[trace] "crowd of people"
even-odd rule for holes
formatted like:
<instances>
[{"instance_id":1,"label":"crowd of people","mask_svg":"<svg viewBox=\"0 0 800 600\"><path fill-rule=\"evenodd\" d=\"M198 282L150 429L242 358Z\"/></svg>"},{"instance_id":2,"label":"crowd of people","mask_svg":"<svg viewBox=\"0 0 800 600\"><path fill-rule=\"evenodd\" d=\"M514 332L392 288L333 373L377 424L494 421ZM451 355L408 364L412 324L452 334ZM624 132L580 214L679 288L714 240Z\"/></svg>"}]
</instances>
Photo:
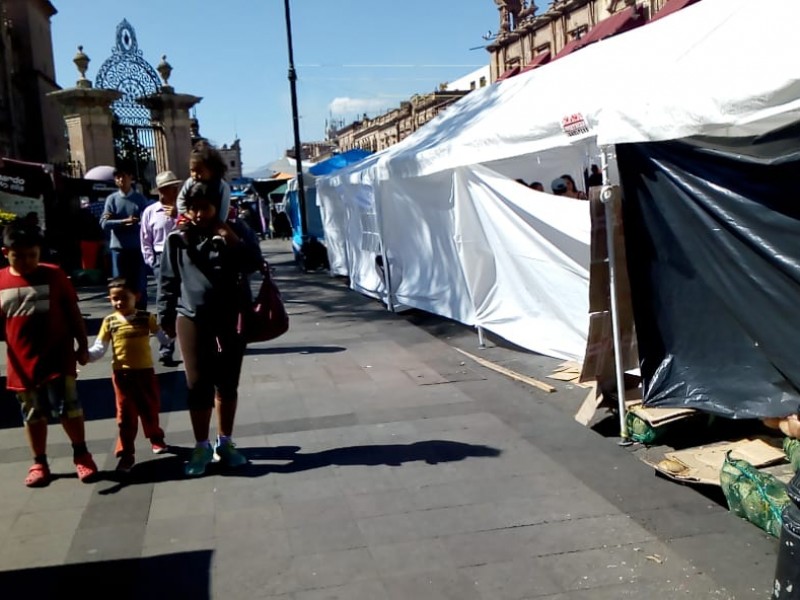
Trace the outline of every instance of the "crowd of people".
<instances>
[{"instance_id":1,"label":"crowd of people","mask_svg":"<svg viewBox=\"0 0 800 600\"><path fill-rule=\"evenodd\" d=\"M17 394L33 462L24 481L28 487L45 487L52 479L47 456L47 436L49 419L59 419L72 445L74 464L80 481L94 481L99 470L85 442L83 411L76 390L77 365L100 360L110 350L118 432L116 447L117 471L127 474L135 464L135 443L139 421L155 455L169 450L159 419L159 387L150 346L150 336L158 336L160 361L171 365L177 339L186 373L187 403L196 445L184 469L187 476L201 476L213 460L233 468L247 463L246 457L237 449L232 439L245 341L239 318L241 303L230 299L249 296L248 275L262 267L263 260L255 233L230 213L230 189L224 178L226 165L214 147L202 142L191 151L190 178L183 182L170 171L159 173L156 180L159 201L151 204L134 188L131 169L120 164L113 174L117 191L106 198L100 223L109 240L112 274L107 293L111 310L90 347L75 289L60 267L40 261L43 242L40 228L23 218L4 227L2 245L8 266L0 270L0 314L7 347L7 388ZM147 279L149 269L156 280L156 312L148 312ZM212 444L210 434L212 414L216 408L217 434Z\"/></svg>"},{"instance_id":2,"label":"crowd of people","mask_svg":"<svg viewBox=\"0 0 800 600\"><path fill-rule=\"evenodd\" d=\"M588 196L585 192L579 189L573 177L568 174L563 174L551 181L550 188L550 192L554 195L583 200L587 200ZM590 169L590 172L585 174L585 182L587 189L593 187L602 185L602 175L598 166L593 164ZM542 192L546 191L544 185L541 181L534 181L529 184L520 178L516 182L536 191Z\"/></svg>"}]
</instances>

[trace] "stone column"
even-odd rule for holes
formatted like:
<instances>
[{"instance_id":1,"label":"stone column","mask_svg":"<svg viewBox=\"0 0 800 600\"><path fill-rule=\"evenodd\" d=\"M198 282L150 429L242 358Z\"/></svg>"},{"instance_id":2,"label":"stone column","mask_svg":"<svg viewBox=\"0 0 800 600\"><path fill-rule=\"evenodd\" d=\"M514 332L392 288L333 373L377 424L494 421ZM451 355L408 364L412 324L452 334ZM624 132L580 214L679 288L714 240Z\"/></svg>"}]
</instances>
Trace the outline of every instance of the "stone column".
<instances>
[{"instance_id":1,"label":"stone column","mask_svg":"<svg viewBox=\"0 0 800 600\"><path fill-rule=\"evenodd\" d=\"M80 47L74 60L81 75L75 87L51 92L47 95L57 103L62 111L67 129L72 160L79 163L85 171L97 165L115 165L115 159L111 104L123 95L118 91L103 89L93 89L90 81L84 77L89 60Z\"/></svg>"},{"instance_id":2,"label":"stone column","mask_svg":"<svg viewBox=\"0 0 800 600\"><path fill-rule=\"evenodd\" d=\"M177 94L162 88L162 92L137 99L138 102L150 110L152 123L155 128L157 171L172 170L181 180L189 177L189 158L192 146L192 139L190 125L190 109L202 99L199 97L187 94Z\"/></svg>"},{"instance_id":3,"label":"stone column","mask_svg":"<svg viewBox=\"0 0 800 600\"><path fill-rule=\"evenodd\" d=\"M181 180L189 177L189 158L192 146L192 125L189 110L203 98L187 94L177 94L168 82L172 68L166 60L166 56L162 56L162 60L157 69L163 81L160 92L136 100L151 111L151 124L155 127L157 172L172 170Z\"/></svg>"}]
</instances>

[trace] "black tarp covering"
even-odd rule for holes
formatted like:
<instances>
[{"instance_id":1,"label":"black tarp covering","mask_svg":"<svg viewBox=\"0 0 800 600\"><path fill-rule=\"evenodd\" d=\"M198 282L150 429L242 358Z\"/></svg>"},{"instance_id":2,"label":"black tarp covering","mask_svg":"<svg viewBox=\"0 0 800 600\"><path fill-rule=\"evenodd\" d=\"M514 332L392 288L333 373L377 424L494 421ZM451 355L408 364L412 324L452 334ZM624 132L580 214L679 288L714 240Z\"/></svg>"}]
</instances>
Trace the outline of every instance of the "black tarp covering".
<instances>
[{"instance_id":1,"label":"black tarp covering","mask_svg":"<svg viewBox=\"0 0 800 600\"><path fill-rule=\"evenodd\" d=\"M800 389L800 125L759 138L714 140L702 139L617 146L622 183L626 242L646 406L689 407L734 418L780 417L799 411Z\"/></svg>"}]
</instances>

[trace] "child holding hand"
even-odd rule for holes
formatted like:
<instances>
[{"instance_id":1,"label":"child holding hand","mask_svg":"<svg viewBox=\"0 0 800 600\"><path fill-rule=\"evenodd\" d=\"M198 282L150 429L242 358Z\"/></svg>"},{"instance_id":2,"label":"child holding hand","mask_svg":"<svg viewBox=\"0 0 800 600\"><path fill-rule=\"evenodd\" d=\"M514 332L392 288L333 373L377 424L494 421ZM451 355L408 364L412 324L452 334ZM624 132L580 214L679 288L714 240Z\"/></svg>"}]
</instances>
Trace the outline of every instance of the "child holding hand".
<instances>
[{"instance_id":1,"label":"child holding hand","mask_svg":"<svg viewBox=\"0 0 800 600\"><path fill-rule=\"evenodd\" d=\"M125 473L129 472L135 463L135 452L134 443L138 430L138 420L141 419L144 434L150 440L153 454L162 454L168 450L159 422L160 402L158 383L155 375L149 338L151 334L157 334L161 343L168 344L171 340L161 331L154 314L135 308L139 294L125 278L115 278L108 285L110 302L115 311L104 318L96 340L89 350L89 362L97 361L112 347L112 366L116 405L116 416L119 432L115 453L118 458L117 471Z\"/></svg>"}]
</instances>

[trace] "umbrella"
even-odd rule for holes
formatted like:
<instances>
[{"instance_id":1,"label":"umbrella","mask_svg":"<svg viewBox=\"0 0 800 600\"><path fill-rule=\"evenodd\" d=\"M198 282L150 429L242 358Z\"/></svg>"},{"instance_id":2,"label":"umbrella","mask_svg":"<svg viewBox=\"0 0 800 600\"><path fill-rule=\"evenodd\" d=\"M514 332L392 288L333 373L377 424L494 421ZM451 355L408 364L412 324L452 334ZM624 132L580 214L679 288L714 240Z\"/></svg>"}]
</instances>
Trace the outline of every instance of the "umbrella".
<instances>
[{"instance_id":1,"label":"umbrella","mask_svg":"<svg viewBox=\"0 0 800 600\"><path fill-rule=\"evenodd\" d=\"M88 170L84 176L84 179L96 181L114 181L114 167L105 165L99 165Z\"/></svg>"}]
</instances>

